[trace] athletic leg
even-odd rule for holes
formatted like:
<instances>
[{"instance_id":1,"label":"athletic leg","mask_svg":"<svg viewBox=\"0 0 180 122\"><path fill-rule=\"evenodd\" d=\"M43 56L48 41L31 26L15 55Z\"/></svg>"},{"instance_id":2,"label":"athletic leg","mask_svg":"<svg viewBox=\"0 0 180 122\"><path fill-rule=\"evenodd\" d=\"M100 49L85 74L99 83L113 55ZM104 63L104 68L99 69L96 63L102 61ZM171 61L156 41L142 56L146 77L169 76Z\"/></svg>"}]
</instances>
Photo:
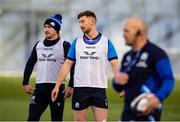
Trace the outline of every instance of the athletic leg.
<instances>
[{"instance_id":1,"label":"athletic leg","mask_svg":"<svg viewBox=\"0 0 180 122\"><path fill-rule=\"evenodd\" d=\"M43 95L42 95L40 91L36 90L32 97L31 98L31 102L29 106L29 110L28 121L39 121L40 119L40 117L46 108L47 108L48 104L47 99L45 99Z\"/></svg>"},{"instance_id":2,"label":"athletic leg","mask_svg":"<svg viewBox=\"0 0 180 122\"><path fill-rule=\"evenodd\" d=\"M85 122L86 121L88 108L87 108L83 110L74 110L74 119L75 121L79 121L83 122L84 121Z\"/></svg>"},{"instance_id":3,"label":"athletic leg","mask_svg":"<svg viewBox=\"0 0 180 122\"><path fill-rule=\"evenodd\" d=\"M63 119L64 104L64 100L65 102L64 98L64 94L60 93L58 96L57 100L54 102L51 101L50 104L51 116L51 120L54 121L62 121Z\"/></svg>"},{"instance_id":4,"label":"athletic leg","mask_svg":"<svg viewBox=\"0 0 180 122\"><path fill-rule=\"evenodd\" d=\"M90 103L91 101L91 106L94 113L94 120L97 121L105 121L107 120L108 108L108 102L106 94L106 90L101 88L94 88L92 92L94 92L94 93L91 98Z\"/></svg>"},{"instance_id":5,"label":"athletic leg","mask_svg":"<svg viewBox=\"0 0 180 122\"><path fill-rule=\"evenodd\" d=\"M100 121L106 121L107 119L107 113L108 113L106 108L101 108L93 106L92 107L94 115L94 120L99 122Z\"/></svg>"},{"instance_id":6,"label":"athletic leg","mask_svg":"<svg viewBox=\"0 0 180 122\"><path fill-rule=\"evenodd\" d=\"M88 107L90 106L89 100L90 102L89 98L90 100L89 88L74 88L72 100L72 108L74 111L74 120L77 121L86 121Z\"/></svg>"}]
</instances>

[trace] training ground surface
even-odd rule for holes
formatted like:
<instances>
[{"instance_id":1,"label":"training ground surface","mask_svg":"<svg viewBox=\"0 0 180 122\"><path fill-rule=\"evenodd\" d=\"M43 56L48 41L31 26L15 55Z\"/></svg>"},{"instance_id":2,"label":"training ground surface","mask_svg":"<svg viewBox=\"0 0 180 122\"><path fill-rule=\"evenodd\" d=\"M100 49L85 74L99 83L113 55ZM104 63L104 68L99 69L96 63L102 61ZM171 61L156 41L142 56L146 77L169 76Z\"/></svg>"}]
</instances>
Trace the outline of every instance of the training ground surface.
<instances>
[{"instance_id":1,"label":"training ground surface","mask_svg":"<svg viewBox=\"0 0 180 122\"><path fill-rule=\"evenodd\" d=\"M28 110L28 106L30 99L30 95L24 93L22 87L22 82L21 78L7 78L0 77L0 121L25 121L27 117ZM166 120L171 121L180 120L180 80L176 80L175 87L175 88L173 92L169 98L165 101L165 104L163 110L162 120ZM111 86L111 82L110 81L108 90L107 91L109 102L108 122L109 121L115 121L119 120L122 109L123 103L123 99L118 96L118 94L113 91ZM71 109L71 98L70 98L66 101L64 115L64 120L67 121L72 121L73 119L73 112ZM50 121L50 116L49 107L43 114L41 118L41 120L46 121ZM89 110L87 118L89 119L87 120L93 120L92 113L91 109ZM31 79L31 84L34 84L34 79Z\"/></svg>"}]
</instances>

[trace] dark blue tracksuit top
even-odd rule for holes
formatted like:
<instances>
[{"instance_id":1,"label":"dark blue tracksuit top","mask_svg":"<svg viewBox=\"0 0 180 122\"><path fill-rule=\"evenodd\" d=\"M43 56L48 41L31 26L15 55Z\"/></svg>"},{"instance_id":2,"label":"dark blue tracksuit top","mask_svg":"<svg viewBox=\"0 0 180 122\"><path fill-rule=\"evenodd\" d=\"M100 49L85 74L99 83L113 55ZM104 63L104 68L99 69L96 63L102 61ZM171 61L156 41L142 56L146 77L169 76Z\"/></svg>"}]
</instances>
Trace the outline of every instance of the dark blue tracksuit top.
<instances>
[{"instance_id":1,"label":"dark blue tracksuit top","mask_svg":"<svg viewBox=\"0 0 180 122\"><path fill-rule=\"evenodd\" d=\"M148 41L143 48L139 52L135 52L131 50L124 55L121 65L121 71L123 72L127 72L129 75L129 79L128 83L124 86L115 84L113 81L113 84L114 88L118 91L125 90L125 104L129 106L131 101L140 94L145 92L149 92L153 93L158 97L161 102L171 93L174 86L174 79L169 59L166 53L161 49L152 43Z\"/></svg>"}]
</instances>

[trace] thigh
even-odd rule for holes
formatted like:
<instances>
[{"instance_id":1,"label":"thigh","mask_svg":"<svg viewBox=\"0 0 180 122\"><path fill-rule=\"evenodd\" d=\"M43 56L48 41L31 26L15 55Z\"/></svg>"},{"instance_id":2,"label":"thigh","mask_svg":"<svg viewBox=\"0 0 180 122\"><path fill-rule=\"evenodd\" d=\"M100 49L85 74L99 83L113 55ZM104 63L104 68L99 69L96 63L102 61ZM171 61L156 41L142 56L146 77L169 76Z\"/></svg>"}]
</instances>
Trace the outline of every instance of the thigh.
<instances>
[{"instance_id":1,"label":"thigh","mask_svg":"<svg viewBox=\"0 0 180 122\"><path fill-rule=\"evenodd\" d=\"M64 93L61 92L65 89L64 88L60 89L60 90L56 101L52 102L52 99L50 103L51 116L51 120L54 121L62 121L63 119L64 104L64 100L65 102L64 97Z\"/></svg>"},{"instance_id":2,"label":"thigh","mask_svg":"<svg viewBox=\"0 0 180 122\"><path fill-rule=\"evenodd\" d=\"M36 89L34 93L31 98L31 101L29 105L29 114L28 119L29 121L33 121L33 120L37 121L41 118L40 117L44 111L47 107L48 106L48 102L46 96L44 96L40 90Z\"/></svg>"},{"instance_id":3,"label":"thigh","mask_svg":"<svg viewBox=\"0 0 180 122\"><path fill-rule=\"evenodd\" d=\"M77 121L86 121L88 108L81 110L74 110L74 120Z\"/></svg>"},{"instance_id":4,"label":"thigh","mask_svg":"<svg viewBox=\"0 0 180 122\"><path fill-rule=\"evenodd\" d=\"M76 87L77 88L74 88L72 99L72 109L75 110L79 110L77 111L82 110L83 110L89 107L90 105L90 100L89 102L90 96L90 95L86 90L88 89L84 88L80 88Z\"/></svg>"},{"instance_id":5,"label":"thigh","mask_svg":"<svg viewBox=\"0 0 180 122\"><path fill-rule=\"evenodd\" d=\"M107 119L107 113L108 113L106 108L101 108L93 106L92 107L94 115L94 120L97 121L106 121Z\"/></svg>"},{"instance_id":6,"label":"thigh","mask_svg":"<svg viewBox=\"0 0 180 122\"><path fill-rule=\"evenodd\" d=\"M93 88L91 92L92 94L92 96L90 100L91 101L91 105L99 108L103 108L108 109L108 100L106 94L106 90L101 88Z\"/></svg>"}]
</instances>

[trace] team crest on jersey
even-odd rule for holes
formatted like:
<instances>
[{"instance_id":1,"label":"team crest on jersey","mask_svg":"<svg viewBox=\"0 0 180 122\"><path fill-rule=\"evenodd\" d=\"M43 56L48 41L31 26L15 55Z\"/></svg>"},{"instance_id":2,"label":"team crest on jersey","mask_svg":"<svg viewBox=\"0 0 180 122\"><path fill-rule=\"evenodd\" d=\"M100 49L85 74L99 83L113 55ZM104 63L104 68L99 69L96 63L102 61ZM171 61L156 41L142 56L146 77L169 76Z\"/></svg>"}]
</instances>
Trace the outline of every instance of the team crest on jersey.
<instances>
[{"instance_id":1,"label":"team crest on jersey","mask_svg":"<svg viewBox=\"0 0 180 122\"><path fill-rule=\"evenodd\" d=\"M140 58L140 60L145 60L146 61L148 57L148 53L146 52L142 53L142 54Z\"/></svg>"},{"instance_id":2,"label":"team crest on jersey","mask_svg":"<svg viewBox=\"0 0 180 122\"><path fill-rule=\"evenodd\" d=\"M131 56L128 55L126 58L126 60L123 64L123 66L128 66L132 59Z\"/></svg>"},{"instance_id":3,"label":"team crest on jersey","mask_svg":"<svg viewBox=\"0 0 180 122\"><path fill-rule=\"evenodd\" d=\"M141 55L139 62L135 65L138 67L141 67L146 68L147 67L147 63L146 62L148 58L148 56L149 56L147 52L143 52Z\"/></svg>"}]
</instances>

